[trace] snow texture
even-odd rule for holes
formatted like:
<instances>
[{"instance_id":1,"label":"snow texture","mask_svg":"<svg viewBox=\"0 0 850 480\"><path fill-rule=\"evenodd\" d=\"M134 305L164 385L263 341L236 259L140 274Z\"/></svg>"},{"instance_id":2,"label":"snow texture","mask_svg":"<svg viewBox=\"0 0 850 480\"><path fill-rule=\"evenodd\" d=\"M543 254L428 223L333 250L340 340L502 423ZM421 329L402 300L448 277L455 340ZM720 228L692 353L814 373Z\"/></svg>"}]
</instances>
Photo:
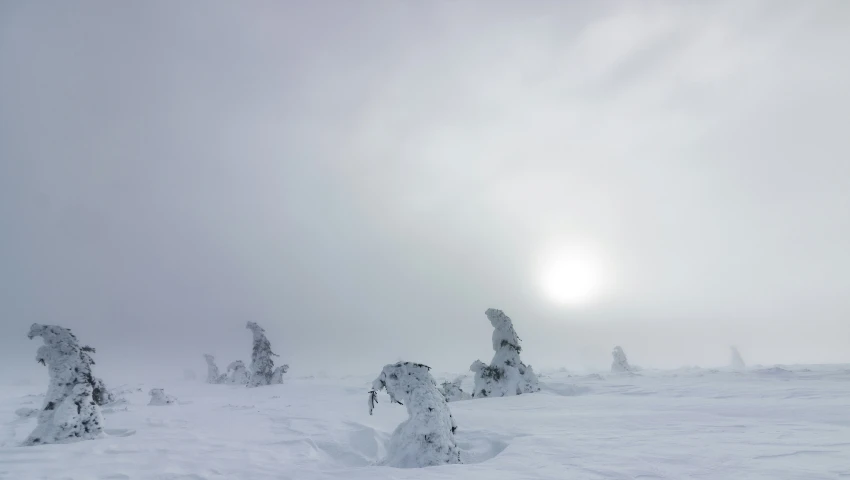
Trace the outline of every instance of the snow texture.
<instances>
[{"instance_id":1,"label":"snow texture","mask_svg":"<svg viewBox=\"0 0 850 480\"><path fill-rule=\"evenodd\" d=\"M374 391L386 390L392 402L405 405L408 413L408 419L400 424L393 433L387 451L387 456L379 463L389 466L403 468L412 468L461 463L460 451L455 442L454 433L457 427L444 397L437 388L428 366L410 362L401 362L394 364L386 365L372 385ZM374 392L370 392L370 414L373 407Z\"/></svg>"},{"instance_id":2,"label":"snow texture","mask_svg":"<svg viewBox=\"0 0 850 480\"><path fill-rule=\"evenodd\" d=\"M735 346L730 347L731 353L731 368L738 370L742 370L746 368L746 365L740 354L738 350Z\"/></svg>"},{"instance_id":3,"label":"snow texture","mask_svg":"<svg viewBox=\"0 0 850 480\"><path fill-rule=\"evenodd\" d=\"M39 348L36 357L37 361L48 367L50 381L43 408L38 417L38 424L35 429L25 441L23 445L35 445L49 443L58 443L97 438L103 434L103 419L98 405L93 398L93 386L95 382L91 374L92 359L79 345L75 336L68 329L58 326L33 324L28 334L30 339L40 335L45 343Z\"/></svg>"},{"instance_id":4,"label":"snow texture","mask_svg":"<svg viewBox=\"0 0 850 480\"><path fill-rule=\"evenodd\" d=\"M114 391L127 399L126 407L106 414L108 437L94 441L24 448L19 447L38 421L17 417L16 409L40 407L46 389L38 383L13 384L0 374L0 478L4 480L69 479L208 480L511 480L618 479L629 480L850 480L850 365L782 365L788 373L774 375L758 373L758 367L741 371L702 369L644 370L641 375L611 377L607 361L602 376L570 372L548 371L543 393L448 404L459 428L454 435L464 464L405 470L377 465L386 455L394 428L409 417L404 407L391 403L383 391L374 416L369 416L365 392L378 373L346 375L332 371L322 376L289 377L286 385L254 389L184 382L167 370L140 372L161 379L156 383L124 385ZM147 407L151 387L165 387L165 391L180 398L177 406ZM719 362L728 368L728 357Z\"/></svg>"},{"instance_id":5,"label":"snow texture","mask_svg":"<svg viewBox=\"0 0 850 480\"><path fill-rule=\"evenodd\" d=\"M226 378L225 383L237 385L247 385L249 382L249 374L244 364L240 359L232 362L227 368Z\"/></svg>"},{"instance_id":6,"label":"snow texture","mask_svg":"<svg viewBox=\"0 0 850 480\"><path fill-rule=\"evenodd\" d=\"M288 369L288 365L284 365L275 369L272 357L277 355L271 349L270 343L265 334L264 329L254 322L247 322L246 328L252 331L253 335L253 339L252 360L250 368L250 379L248 385L252 387L267 385L274 383L283 383L283 375Z\"/></svg>"},{"instance_id":7,"label":"snow texture","mask_svg":"<svg viewBox=\"0 0 850 480\"><path fill-rule=\"evenodd\" d=\"M460 376L451 382L446 381L441 384L440 390L447 402L451 402L470 399L471 395L463 391L461 387L464 376Z\"/></svg>"},{"instance_id":8,"label":"snow texture","mask_svg":"<svg viewBox=\"0 0 850 480\"><path fill-rule=\"evenodd\" d=\"M218 366L216 365L214 356L209 354L204 355L207 365L207 376L206 383L212 384L216 384L225 383L227 379L227 374L220 374L219 371Z\"/></svg>"},{"instance_id":9,"label":"snow texture","mask_svg":"<svg viewBox=\"0 0 850 480\"><path fill-rule=\"evenodd\" d=\"M629 364L626 356L623 350L620 346L617 346L613 349L612 354L613 360L611 368L611 373L620 373L631 372L632 370Z\"/></svg>"},{"instance_id":10,"label":"snow texture","mask_svg":"<svg viewBox=\"0 0 850 480\"><path fill-rule=\"evenodd\" d=\"M489 366L477 359L469 369L475 373L473 397L501 397L536 392L540 390L538 379L530 365L525 365L521 360L519 355L521 351L520 339L514 329L511 319L500 310L489 308L485 313L494 328L492 339L493 347L495 354Z\"/></svg>"},{"instance_id":11,"label":"snow texture","mask_svg":"<svg viewBox=\"0 0 850 480\"><path fill-rule=\"evenodd\" d=\"M173 396L165 394L164 389L160 388L154 388L150 390L149 394L151 398L148 405L155 406L162 406L175 404L177 402L177 398Z\"/></svg>"}]
</instances>

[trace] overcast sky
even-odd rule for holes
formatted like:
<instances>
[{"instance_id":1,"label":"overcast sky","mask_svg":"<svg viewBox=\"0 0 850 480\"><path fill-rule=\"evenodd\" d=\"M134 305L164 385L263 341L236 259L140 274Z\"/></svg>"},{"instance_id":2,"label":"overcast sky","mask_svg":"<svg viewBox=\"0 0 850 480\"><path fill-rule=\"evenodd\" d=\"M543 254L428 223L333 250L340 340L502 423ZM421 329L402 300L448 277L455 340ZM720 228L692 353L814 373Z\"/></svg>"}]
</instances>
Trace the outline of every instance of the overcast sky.
<instances>
[{"instance_id":1,"label":"overcast sky","mask_svg":"<svg viewBox=\"0 0 850 480\"><path fill-rule=\"evenodd\" d=\"M608 368L612 346L621 344L633 363L653 367L726 365L733 343L749 363L850 362L850 1L520 1L116 2L0 1L0 358L33 370L38 342L24 338L31 322L65 325L98 349L99 364L204 370L203 352L218 354L220 366L250 356L249 319L264 325L275 349L298 375L322 370L373 373L399 357L462 373L477 357L489 362L491 327L483 313L488 306L506 310L524 342L523 360L537 367ZM604 286L592 301L559 305L540 286L548 252L578 245L595 252Z\"/></svg>"}]
</instances>

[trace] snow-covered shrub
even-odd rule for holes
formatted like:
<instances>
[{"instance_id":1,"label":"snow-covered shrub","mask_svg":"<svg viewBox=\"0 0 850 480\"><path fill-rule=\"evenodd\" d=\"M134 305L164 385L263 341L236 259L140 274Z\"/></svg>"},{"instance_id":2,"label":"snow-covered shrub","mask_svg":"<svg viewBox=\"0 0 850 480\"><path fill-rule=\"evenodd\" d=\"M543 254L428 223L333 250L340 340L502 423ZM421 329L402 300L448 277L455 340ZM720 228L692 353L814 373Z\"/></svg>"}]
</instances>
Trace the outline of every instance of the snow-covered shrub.
<instances>
[{"instance_id":1,"label":"snow-covered shrub","mask_svg":"<svg viewBox=\"0 0 850 480\"><path fill-rule=\"evenodd\" d=\"M214 356L208 354L204 354L205 359L207 364L207 376L206 383L212 384L216 384L225 383L227 379L227 374L220 374L217 365L216 365Z\"/></svg>"},{"instance_id":2,"label":"snow-covered shrub","mask_svg":"<svg viewBox=\"0 0 850 480\"><path fill-rule=\"evenodd\" d=\"M730 347L731 351L731 368L741 370L746 368L746 365L741 356L738 350L735 346Z\"/></svg>"},{"instance_id":3,"label":"snow-covered shrub","mask_svg":"<svg viewBox=\"0 0 850 480\"><path fill-rule=\"evenodd\" d=\"M386 365L379 376L372 384L373 390L370 394L370 415L376 401L376 392L386 388L392 402L401 404L406 406L409 418L398 426L393 433L389 444L387 457L381 461L382 465L404 468L410 468L461 463L459 450L455 442L454 433L457 427L445 399L436 386L436 382L429 373L430 367L421 364L408 362L401 362L394 364Z\"/></svg>"},{"instance_id":4,"label":"snow-covered shrub","mask_svg":"<svg viewBox=\"0 0 850 480\"><path fill-rule=\"evenodd\" d=\"M226 380L226 384L247 385L249 381L249 374L244 364L241 360L235 360L227 367Z\"/></svg>"},{"instance_id":5,"label":"snow-covered shrub","mask_svg":"<svg viewBox=\"0 0 850 480\"><path fill-rule=\"evenodd\" d=\"M462 390L461 385L464 378L465 377L461 376L450 382L446 381L441 384L440 389L441 394L445 397L446 401L449 402L469 399L472 396Z\"/></svg>"},{"instance_id":6,"label":"snow-covered shrub","mask_svg":"<svg viewBox=\"0 0 850 480\"><path fill-rule=\"evenodd\" d=\"M620 346L617 346L613 349L612 354L613 360L611 368L611 372L618 373L631 372L631 368L629 364L626 356L623 350Z\"/></svg>"},{"instance_id":7,"label":"snow-covered shrub","mask_svg":"<svg viewBox=\"0 0 850 480\"><path fill-rule=\"evenodd\" d=\"M160 388L153 388L149 392L151 399L148 405L157 406L171 405L177 403L177 398L173 396L165 394L164 389Z\"/></svg>"},{"instance_id":8,"label":"snow-covered shrub","mask_svg":"<svg viewBox=\"0 0 850 480\"><path fill-rule=\"evenodd\" d=\"M271 351L270 343L266 337L264 329L254 322L247 322L246 328L252 331L253 335L253 339L252 360L250 368L250 380L248 385L253 387L283 382L283 375L288 369L288 365L284 365L275 369L272 357L278 355Z\"/></svg>"},{"instance_id":9,"label":"snow-covered shrub","mask_svg":"<svg viewBox=\"0 0 850 480\"><path fill-rule=\"evenodd\" d=\"M525 365L518 356L521 351L520 340L513 327L511 319L500 310L489 308L485 313L494 328L492 339L493 347L495 354L489 366L479 360L475 361L469 369L475 373L475 384L472 397L508 396L539 391L538 379L530 365Z\"/></svg>"},{"instance_id":10,"label":"snow-covered shrub","mask_svg":"<svg viewBox=\"0 0 850 480\"><path fill-rule=\"evenodd\" d=\"M91 374L91 357L80 347L76 338L68 329L58 326L33 324L28 334L30 339L40 335L45 343L39 348L36 357L38 362L48 367L50 381L43 408L39 414L37 427L24 442L24 445L33 445L64 442L97 438L103 434L103 419L98 405L93 398L93 388L94 380Z\"/></svg>"}]
</instances>

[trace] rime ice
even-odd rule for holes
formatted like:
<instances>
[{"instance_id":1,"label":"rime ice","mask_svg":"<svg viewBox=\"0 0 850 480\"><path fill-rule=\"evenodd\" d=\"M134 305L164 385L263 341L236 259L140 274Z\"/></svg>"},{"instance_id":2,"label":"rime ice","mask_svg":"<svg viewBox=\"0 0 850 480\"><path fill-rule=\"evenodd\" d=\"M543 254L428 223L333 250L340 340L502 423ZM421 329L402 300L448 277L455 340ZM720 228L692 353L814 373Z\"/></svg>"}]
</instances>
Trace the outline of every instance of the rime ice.
<instances>
[{"instance_id":1,"label":"rime ice","mask_svg":"<svg viewBox=\"0 0 850 480\"><path fill-rule=\"evenodd\" d=\"M530 365L525 365L518 356L521 351L520 340L513 327L511 319L500 310L490 308L485 313L494 328L492 339L495 354L489 366L477 359L469 369L475 373L475 385L472 397L507 396L540 391L538 380Z\"/></svg>"},{"instance_id":2,"label":"rime ice","mask_svg":"<svg viewBox=\"0 0 850 480\"><path fill-rule=\"evenodd\" d=\"M455 443L454 434L456 425L444 397L436 387L436 383L429 372L430 368L424 365L410 362L401 362L394 364L386 365L379 376L372 385L374 391L386 390L392 402L406 405L409 418L398 426L391 437L387 456L381 463L392 467L411 468L460 463L460 451ZM373 395L370 391L370 412L373 405Z\"/></svg>"},{"instance_id":3,"label":"rime ice","mask_svg":"<svg viewBox=\"0 0 850 480\"><path fill-rule=\"evenodd\" d=\"M35 445L49 443L57 443L97 438L103 434L103 419L98 405L93 397L95 382L91 374L92 359L79 345L75 336L67 329L58 326L33 324L28 334L30 339L40 335L45 343L39 348L36 357L37 361L48 367L50 380L44 406L39 414L37 427L24 442L24 445Z\"/></svg>"}]
</instances>

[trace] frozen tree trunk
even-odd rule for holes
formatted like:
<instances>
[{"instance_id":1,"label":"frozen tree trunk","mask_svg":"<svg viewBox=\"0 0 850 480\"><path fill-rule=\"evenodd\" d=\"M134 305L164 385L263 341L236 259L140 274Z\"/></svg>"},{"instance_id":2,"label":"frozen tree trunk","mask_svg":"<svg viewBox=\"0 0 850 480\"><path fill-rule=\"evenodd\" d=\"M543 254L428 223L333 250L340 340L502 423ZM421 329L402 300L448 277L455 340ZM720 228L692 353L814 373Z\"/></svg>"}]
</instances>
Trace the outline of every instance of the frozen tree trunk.
<instances>
[{"instance_id":1,"label":"frozen tree trunk","mask_svg":"<svg viewBox=\"0 0 850 480\"><path fill-rule=\"evenodd\" d=\"M244 364L241 360L236 360L229 365L227 369L226 379L226 383L230 384L247 385L250 379L249 374Z\"/></svg>"},{"instance_id":2,"label":"frozen tree trunk","mask_svg":"<svg viewBox=\"0 0 850 480\"><path fill-rule=\"evenodd\" d=\"M613 363L612 361L611 371L614 373L618 373L631 372L632 370L629 364L626 356L623 350L620 346L616 346L612 351Z\"/></svg>"},{"instance_id":3,"label":"frozen tree trunk","mask_svg":"<svg viewBox=\"0 0 850 480\"><path fill-rule=\"evenodd\" d=\"M490 308L485 313L494 328L492 340L495 354L489 366L477 359L470 368L475 374L475 385L472 397L508 396L536 392L540 390L538 379L530 365L525 365L521 360L519 355L521 351L520 340L513 327L511 319L500 310Z\"/></svg>"},{"instance_id":4,"label":"frozen tree trunk","mask_svg":"<svg viewBox=\"0 0 850 480\"><path fill-rule=\"evenodd\" d=\"M252 360L250 368L250 379L248 386L253 387L283 382L283 375L289 367L287 365L282 368L275 369L272 357L277 355L271 351L270 343L266 337L264 329L254 322L247 322L246 328L252 331L253 335L253 339Z\"/></svg>"},{"instance_id":5,"label":"frozen tree trunk","mask_svg":"<svg viewBox=\"0 0 850 480\"><path fill-rule=\"evenodd\" d=\"M394 364L386 365L379 376L372 384L373 389L369 398L370 414L376 402L375 392L385 388L392 402L406 406L409 417L396 428L391 438L386 459L380 461L382 465L404 468L411 468L460 463L460 451L455 442L454 433L457 427L445 399L436 387L436 383L429 372L430 368L424 365L410 362L401 362Z\"/></svg>"},{"instance_id":6,"label":"frozen tree trunk","mask_svg":"<svg viewBox=\"0 0 850 480\"><path fill-rule=\"evenodd\" d=\"M162 406L175 404L177 402L177 398L173 396L165 394L164 389L160 388L154 388L149 391L151 399L148 405L155 406Z\"/></svg>"},{"instance_id":7,"label":"frozen tree trunk","mask_svg":"<svg viewBox=\"0 0 850 480\"><path fill-rule=\"evenodd\" d=\"M45 343L39 348L36 357L37 361L48 367L50 380L44 406L39 414L37 427L24 442L24 446L51 443L58 443L97 438L103 435L103 419L98 405L93 398L94 382L90 369L92 362L90 357L80 347L75 336L67 329L57 326L33 324L28 334L30 339L40 335Z\"/></svg>"},{"instance_id":8,"label":"frozen tree trunk","mask_svg":"<svg viewBox=\"0 0 850 480\"><path fill-rule=\"evenodd\" d=\"M741 356L738 350L735 346L731 346L731 366L733 369L742 370L746 368L746 365Z\"/></svg>"},{"instance_id":9,"label":"frozen tree trunk","mask_svg":"<svg viewBox=\"0 0 850 480\"><path fill-rule=\"evenodd\" d=\"M216 365L214 356L208 354L204 355L207 365L207 369L208 369L206 382L210 384L216 384L225 383L227 376L226 374L220 374L217 365Z\"/></svg>"},{"instance_id":10,"label":"frozen tree trunk","mask_svg":"<svg viewBox=\"0 0 850 480\"><path fill-rule=\"evenodd\" d=\"M448 402L464 400L471 398L471 396L462 390L461 385L464 377L460 376L451 382L446 381L441 384L440 391Z\"/></svg>"}]
</instances>

